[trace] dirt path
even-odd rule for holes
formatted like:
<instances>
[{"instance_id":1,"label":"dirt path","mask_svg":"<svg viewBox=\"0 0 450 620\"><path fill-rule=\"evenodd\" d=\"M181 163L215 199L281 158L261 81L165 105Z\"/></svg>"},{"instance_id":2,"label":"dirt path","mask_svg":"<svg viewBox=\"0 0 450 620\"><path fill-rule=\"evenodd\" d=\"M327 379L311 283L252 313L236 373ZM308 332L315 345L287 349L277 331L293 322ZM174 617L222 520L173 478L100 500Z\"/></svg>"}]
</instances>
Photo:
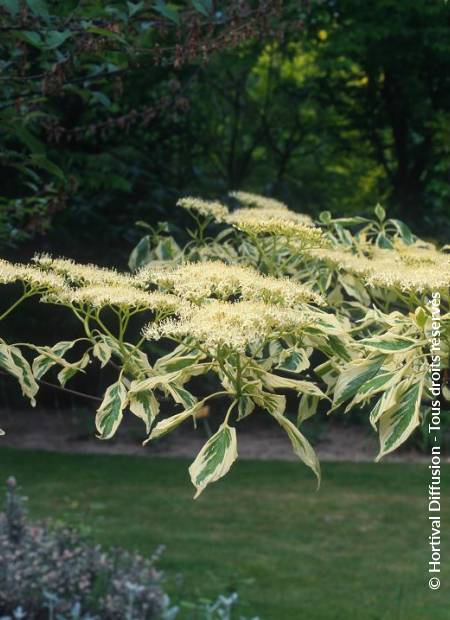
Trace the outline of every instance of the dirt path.
<instances>
[{"instance_id":1,"label":"dirt path","mask_svg":"<svg viewBox=\"0 0 450 620\"><path fill-rule=\"evenodd\" d=\"M181 457L192 458L201 448L208 436L208 431L201 423L196 431L186 426L153 444L142 447L142 441L146 438L141 424L132 418L122 425L114 440L102 441L95 438L92 414L87 412L33 410L27 411L3 412L2 425L8 434L0 439L0 445L22 448L78 453L129 454L142 456ZM311 427L313 431L309 436L321 460L338 461L373 461L378 451L377 436L369 426L345 426L330 419ZM245 459L296 460L287 437L277 425L264 424L249 420L242 423L238 437L239 457ZM385 460L410 462L414 461L427 462L429 457L412 448L406 448L389 456Z\"/></svg>"}]
</instances>

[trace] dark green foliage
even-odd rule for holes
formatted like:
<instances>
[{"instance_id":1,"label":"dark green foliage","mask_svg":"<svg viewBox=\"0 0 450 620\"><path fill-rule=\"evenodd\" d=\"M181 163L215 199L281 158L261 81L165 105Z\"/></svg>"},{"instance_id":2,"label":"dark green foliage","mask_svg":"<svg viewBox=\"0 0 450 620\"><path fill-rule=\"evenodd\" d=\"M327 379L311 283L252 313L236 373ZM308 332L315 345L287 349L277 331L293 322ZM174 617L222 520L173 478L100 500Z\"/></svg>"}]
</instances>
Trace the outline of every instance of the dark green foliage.
<instances>
[{"instance_id":1,"label":"dark green foliage","mask_svg":"<svg viewBox=\"0 0 450 620\"><path fill-rule=\"evenodd\" d=\"M237 10L238 3L187 2L146 4L117 1L108 3L40 2L0 1L3 28L0 49L2 57L0 116L2 128L0 243L17 245L33 237L37 240L20 252L30 253L36 246L80 258L125 265L127 253L140 236L132 224L141 218L151 223L167 219L183 228L187 221L173 209L177 196L188 193L221 196L230 189L248 189L282 198L294 208L314 214L325 209L365 214L379 201L389 207L389 212L431 235L448 236L449 156L449 14L449 3L424 1L367 3L359 0L312 2L252 3L248 11Z\"/></svg>"}]
</instances>

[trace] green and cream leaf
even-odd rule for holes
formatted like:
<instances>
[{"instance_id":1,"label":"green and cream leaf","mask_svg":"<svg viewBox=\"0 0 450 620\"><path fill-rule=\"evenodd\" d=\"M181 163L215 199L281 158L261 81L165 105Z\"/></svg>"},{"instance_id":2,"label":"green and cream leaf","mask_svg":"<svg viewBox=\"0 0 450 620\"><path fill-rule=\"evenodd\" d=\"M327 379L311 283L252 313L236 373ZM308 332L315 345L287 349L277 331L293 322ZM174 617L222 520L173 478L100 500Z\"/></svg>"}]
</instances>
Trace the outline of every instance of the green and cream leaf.
<instances>
[{"instance_id":1,"label":"green and cream leaf","mask_svg":"<svg viewBox=\"0 0 450 620\"><path fill-rule=\"evenodd\" d=\"M136 392L129 392L129 408L132 413L143 420L145 424L147 433L149 433L154 420L159 412L159 403L154 394L151 390L143 390Z\"/></svg>"},{"instance_id":2,"label":"green and cream leaf","mask_svg":"<svg viewBox=\"0 0 450 620\"><path fill-rule=\"evenodd\" d=\"M102 402L97 412L95 422L99 435L100 439L109 439L114 435L123 418L123 413L128 401L127 394L127 390L122 381L118 380L107 388Z\"/></svg>"},{"instance_id":3,"label":"green and cream leaf","mask_svg":"<svg viewBox=\"0 0 450 620\"><path fill-rule=\"evenodd\" d=\"M236 430L225 422L219 429L207 442L203 447L192 464L189 469L191 480L196 489L195 499L201 494L207 485L220 479L228 472L237 457L237 447Z\"/></svg>"},{"instance_id":4,"label":"green and cream leaf","mask_svg":"<svg viewBox=\"0 0 450 620\"><path fill-rule=\"evenodd\" d=\"M317 477L318 485L320 485L321 476L320 465L316 453L306 438L295 425L286 416L272 413L273 416L285 431L291 441L294 452L308 467L310 467Z\"/></svg>"},{"instance_id":5,"label":"green and cream leaf","mask_svg":"<svg viewBox=\"0 0 450 620\"><path fill-rule=\"evenodd\" d=\"M375 358L360 360L356 360L348 364L338 377L334 390L333 409L338 407L348 400L355 396L363 384L376 376L383 364L385 356L378 356Z\"/></svg>"},{"instance_id":6,"label":"green and cream leaf","mask_svg":"<svg viewBox=\"0 0 450 620\"><path fill-rule=\"evenodd\" d=\"M408 387L399 397L397 405L391 408L382 415L379 420L380 451L376 459L378 461L385 455L399 447L411 434L420 422L420 406L423 387L423 379Z\"/></svg>"},{"instance_id":7,"label":"green and cream leaf","mask_svg":"<svg viewBox=\"0 0 450 620\"><path fill-rule=\"evenodd\" d=\"M23 356L19 348L5 343L4 341L0 341L0 367L4 369L18 380L23 395L29 398L31 405L35 406L36 402L35 397L39 388L33 375L32 370L28 362Z\"/></svg>"}]
</instances>

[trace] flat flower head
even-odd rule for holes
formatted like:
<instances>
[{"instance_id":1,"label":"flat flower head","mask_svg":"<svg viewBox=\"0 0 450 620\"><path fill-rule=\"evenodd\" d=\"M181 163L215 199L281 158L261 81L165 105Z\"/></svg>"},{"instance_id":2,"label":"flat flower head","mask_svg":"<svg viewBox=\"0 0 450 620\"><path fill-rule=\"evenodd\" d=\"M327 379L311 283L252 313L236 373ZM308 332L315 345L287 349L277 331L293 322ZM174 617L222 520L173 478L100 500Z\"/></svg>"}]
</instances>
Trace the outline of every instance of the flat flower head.
<instances>
[{"instance_id":1,"label":"flat flower head","mask_svg":"<svg viewBox=\"0 0 450 620\"><path fill-rule=\"evenodd\" d=\"M450 285L450 256L429 248L411 247L403 245L397 249L381 249L373 246L367 255L358 255L342 249L315 249L310 251L309 255L331 265L335 270L348 272L361 278L367 287L393 290L397 289L404 292L421 293L428 291L448 289Z\"/></svg>"},{"instance_id":2,"label":"flat flower head","mask_svg":"<svg viewBox=\"0 0 450 620\"><path fill-rule=\"evenodd\" d=\"M194 197L185 197L177 201L177 206L200 215L204 217L211 218L219 222L224 221L228 214L228 210L227 207L218 201L205 200Z\"/></svg>"},{"instance_id":3,"label":"flat flower head","mask_svg":"<svg viewBox=\"0 0 450 620\"><path fill-rule=\"evenodd\" d=\"M148 338L161 337L166 337L178 340L188 338L195 343L210 350L215 350L221 347L243 352L249 347L263 346L266 342L287 333L291 335L299 333L303 327L310 324L311 320L310 315L304 311L277 307L260 302L242 301L233 303L215 300L200 307L193 307L177 321L172 319L157 326L152 325L143 332Z\"/></svg>"},{"instance_id":4,"label":"flat flower head","mask_svg":"<svg viewBox=\"0 0 450 620\"><path fill-rule=\"evenodd\" d=\"M285 210L275 207L264 207L256 208L247 207L238 209L227 215L226 222L234 225L239 228L244 229L248 227L266 228L268 224L297 224L301 226L313 227L313 223L311 219L308 215Z\"/></svg>"},{"instance_id":5,"label":"flat flower head","mask_svg":"<svg viewBox=\"0 0 450 620\"><path fill-rule=\"evenodd\" d=\"M326 240L322 232L319 228L313 226L308 216L288 212L287 215L281 211L276 212L263 209L238 209L227 218L227 222L233 225L238 229L252 236L272 236L285 238L291 243L297 246L299 250L312 247L321 247L326 245Z\"/></svg>"},{"instance_id":6,"label":"flat flower head","mask_svg":"<svg viewBox=\"0 0 450 620\"><path fill-rule=\"evenodd\" d=\"M280 279L262 275L253 268L237 265L229 265L219 261L208 261L199 263L188 263L174 268L156 269L146 269L136 275L138 282L150 282L158 286L162 290L175 294L191 302L199 304L212 298L221 300L240 299L250 301L263 301L277 305L292 307L305 303L324 304L323 299L309 288L286 278Z\"/></svg>"},{"instance_id":7,"label":"flat flower head","mask_svg":"<svg viewBox=\"0 0 450 620\"><path fill-rule=\"evenodd\" d=\"M19 279L20 267L10 262L0 258L0 284L7 284L15 282Z\"/></svg>"},{"instance_id":8,"label":"flat flower head","mask_svg":"<svg viewBox=\"0 0 450 620\"><path fill-rule=\"evenodd\" d=\"M248 207L281 211L288 211L288 207L282 202L275 199L252 193L240 191L230 192L229 195L245 206Z\"/></svg>"},{"instance_id":9,"label":"flat flower head","mask_svg":"<svg viewBox=\"0 0 450 620\"><path fill-rule=\"evenodd\" d=\"M182 305L179 298L174 296L158 292L146 292L138 289L132 286L108 285L89 285L76 289L70 289L50 297L46 300L53 302L64 304L71 304L77 306L88 306L99 309L110 306L125 309L144 311L147 310L156 312L173 313L177 312Z\"/></svg>"},{"instance_id":10,"label":"flat flower head","mask_svg":"<svg viewBox=\"0 0 450 620\"><path fill-rule=\"evenodd\" d=\"M5 284L20 281L27 285L29 289L33 290L37 293L43 293L48 291L63 290L67 288L64 279L57 274L47 272L32 265L16 264L0 259L0 283Z\"/></svg>"},{"instance_id":11,"label":"flat flower head","mask_svg":"<svg viewBox=\"0 0 450 620\"><path fill-rule=\"evenodd\" d=\"M102 268L92 264L85 264L77 263L71 259L55 258L45 254L34 256L33 261L40 269L57 274L65 278L68 284L72 286L93 285L130 285L132 280L130 275L124 273L120 273L113 269Z\"/></svg>"}]
</instances>

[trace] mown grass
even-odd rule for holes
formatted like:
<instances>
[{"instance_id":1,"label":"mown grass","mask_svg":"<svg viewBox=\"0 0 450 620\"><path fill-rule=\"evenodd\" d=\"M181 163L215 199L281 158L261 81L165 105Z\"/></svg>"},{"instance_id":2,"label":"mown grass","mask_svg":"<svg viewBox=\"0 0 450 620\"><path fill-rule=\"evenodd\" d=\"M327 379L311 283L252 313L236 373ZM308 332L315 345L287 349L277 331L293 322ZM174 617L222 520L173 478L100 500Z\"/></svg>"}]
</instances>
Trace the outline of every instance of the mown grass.
<instances>
[{"instance_id":1,"label":"mown grass","mask_svg":"<svg viewBox=\"0 0 450 620\"><path fill-rule=\"evenodd\" d=\"M240 461L225 480L212 486L194 503L187 473L188 462L181 459L154 459L124 456L68 455L2 448L0 452L0 471L3 477L14 473L28 497L31 515L38 518L48 516L87 528L92 539L106 545L120 545L149 554L160 543L168 545L161 564L172 578L180 572L184 578L184 589L189 598L208 596L237 588L244 603L242 613L259 615L262 620L447 620L449 616L450 552L449 537L444 537L442 552L443 561L442 588L436 592L429 592L427 570L429 529L426 512L428 473L427 465L396 464L324 463L322 488L316 493L313 479L305 468L295 463ZM449 527L449 466L444 466L443 525Z\"/></svg>"}]
</instances>

